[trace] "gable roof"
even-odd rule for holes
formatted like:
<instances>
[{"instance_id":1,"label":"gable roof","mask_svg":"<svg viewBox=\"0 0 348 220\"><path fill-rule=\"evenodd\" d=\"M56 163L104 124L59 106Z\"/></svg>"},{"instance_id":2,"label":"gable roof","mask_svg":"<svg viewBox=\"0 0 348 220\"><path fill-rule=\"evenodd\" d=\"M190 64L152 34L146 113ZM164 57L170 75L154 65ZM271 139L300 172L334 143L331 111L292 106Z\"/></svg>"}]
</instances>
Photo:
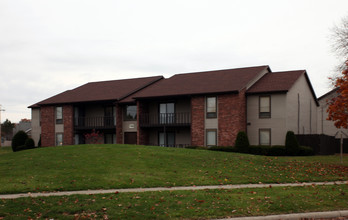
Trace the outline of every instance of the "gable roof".
<instances>
[{"instance_id":1,"label":"gable roof","mask_svg":"<svg viewBox=\"0 0 348 220\"><path fill-rule=\"evenodd\" d=\"M256 67L252 67L233 69L211 71L181 74L177 74L167 79L162 80L140 91L133 95L133 98L138 99L146 98L163 97L204 94L208 94L232 92L237 92L246 87L247 84L264 70L270 71L269 66L258 66ZM127 101L125 99L121 102Z\"/></svg>"},{"instance_id":2,"label":"gable roof","mask_svg":"<svg viewBox=\"0 0 348 220\"><path fill-rule=\"evenodd\" d=\"M251 94L274 93L285 93L289 91L298 79L300 76L304 75L311 91L313 97L318 107L320 105L319 104L314 91L307 74L305 70L295 70L297 71L292 71L276 72L268 73L266 74L250 88L248 89L247 94Z\"/></svg>"},{"instance_id":3,"label":"gable roof","mask_svg":"<svg viewBox=\"0 0 348 220\"><path fill-rule=\"evenodd\" d=\"M257 82L250 88L248 89L247 93L251 94L254 93L259 93L280 92L286 92L292 87L295 82L301 75L305 73L305 70L300 70L296 71L274 72L266 74Z\"/></svg>"},{"instance_id":4,"label":"gable roof","mask_svg":"<svg viewBox=\"0 0 348 220\"><path fill-rule=\"evenodd\" d=\"M337 92L339 88L340 87L337 87L328 92L318 98L319 102L320 101L328 96L332 95L333 93L337 93Z\"/></svg>"},{"instance_id":5,"label":"gable roof","mask_svg":"<svg viewBox=\"0 0 348 220\"><path fill-rule=\"evenodd\" d=\"M28 108L33 108L38 107L41 105L59 104L68 103L84 102L103 101L115 101L120 100L136 92L145 87L162 79L164 76L156 76L152 77L148 77L129 79L95 82L91 82L71 90L68 90L59 94L44 100L33 105Z\"/></svg>"}]
</instances>

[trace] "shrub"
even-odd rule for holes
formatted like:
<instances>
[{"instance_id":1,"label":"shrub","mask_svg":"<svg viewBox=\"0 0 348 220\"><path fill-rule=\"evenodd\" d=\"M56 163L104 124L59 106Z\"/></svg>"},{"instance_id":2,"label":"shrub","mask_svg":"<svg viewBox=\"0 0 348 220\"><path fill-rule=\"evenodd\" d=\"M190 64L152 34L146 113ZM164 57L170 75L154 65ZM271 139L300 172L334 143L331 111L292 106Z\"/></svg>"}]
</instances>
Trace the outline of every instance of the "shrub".
<instances>
[{"instance_id":1,"label":"shrub","mask_svg":"<svg viewBox=\"0 0 348 220\"><path fill-rule=\"evenodd\" d=\"M305 146L300 146L299 149L298 156L309 156L314 155L314 151L311 147Z\"/></svg>"},{"instance_id":2,"label":"shrub","mask_svg":"<svg viewBox=\"0 0 348 220\"><path fill-rule=\"evenodd\" d=\"M220 146L213 146L207 149L209 150L216 151L231 152L239 152L238 149L235 148L231 146L224 147Z\"/></svg>"},{"instance_id":3,"label":"shrub","mask_svg":"<svg viewBox=\"0 0 348 220\"><path fill-rule=\"evenodd\" d=\"M35 143L33 139L32 138L28 138L25 142L25 145L27 149L30 149L35 147Z\"/></svg>"},{"instance_id":4,"label":"shrub","mask_svg":"<svg viewBox=\"0 0 348 220\"><path fill-rule=\"evenodd\" d=\"M293 156L298 154L299 150L299 144L293 131L288 131L286 135L286 139L285 144L286 151L289 156Z\"/></svg>"},{"instance_id":5,"label":"shrub","mask_svg":"<svg viewBox=\"0 0 348 220\"><path fill-rule=\"evenodd\" d=\"M277 145L276 145L272 146L272 147L268 149L267 155L270 156L284 156L286 155L286 151L285 146Z\"/></svg>"},{"instance_id":6,"label":"shrub","mask_svg":"<svg viewBox=\"0 0 348 220\"><path fill-rule=\"evenodd\" d=\"M239 150L241 152L243 152L247 150L247 147L248 149L250 145L249 142L247 135L244 131L239 131L241 132L238 132L235 144L235 148Z\"/></svg>"},{"instance_id":7,"label":"shrub","mask_svg":"<svg viewBox=\"0 0 348 220\"><path fill-rule=\"evenodd\" d=\"M83 136L85 136L85 140L86 144L102 144L103 142L103 134L99 133L99 131L95 131L95 129L93 129L91 133L88 133Z\"/></svg>"},{"instance_id":8,"label":"shrub","mask_svg":"<svg viewBox=\"0 0 348 220\"><path fill-rule=\"evenodd\" d=\"M257 145L255 146L249 146L247 153L257 155L267 155L269 150L271 147L272 146Z\"/></svg>"},{"instance_id":9,"label":"shrub","mask_svg":"<svg viewBox=\"0 0 348 220\"><path fill-rule=\"evenodd\" d=\"M20 146L24 146L27 139L28 139L28 135L23 131L18 131L14 136L12 140L12 148L13 152L16 152L18 147L18 150Z\"/></svg>"},{"instance_id":10,"label":"shrub","mask_svg":"<svg viewBox=\"0 0 348 220\"><path fill-rule=\"evenodd\" d=\"M204 150L209 149L207 147L203 146L186 146L183 148L190 149L197 149Z\"/></svg>"}]
</instances>

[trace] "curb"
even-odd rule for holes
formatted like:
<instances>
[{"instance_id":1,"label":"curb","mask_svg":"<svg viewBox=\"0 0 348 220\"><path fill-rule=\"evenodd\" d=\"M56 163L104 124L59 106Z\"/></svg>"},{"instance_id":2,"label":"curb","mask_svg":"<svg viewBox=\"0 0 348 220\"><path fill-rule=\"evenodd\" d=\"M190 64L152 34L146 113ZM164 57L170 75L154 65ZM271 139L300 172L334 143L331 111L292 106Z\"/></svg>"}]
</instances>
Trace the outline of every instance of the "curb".
<instances>
[{"instance_id":1,"label":"curb","mask_svg":"<svg viewBox=\"0 0 348 220\"><path fill-rule=\"evenodd\" d=\"M334 182L317 182L295 183L271 184L251 184L229 185L224 185L202 186L191 186L169 187L140 188L117 189L97 190L90 190L72 191L50 192L34 193L28 192L30 193L10 194L6 194L0 195L0 199L14 199L28 197L36 197L59 196L66 196L82 194L88 195L97 194L119 193L138 192L166 191L191 190L195 190L218 189L234 189L253 188L257 188L280 187L293 187L300 186L333 185L337 185L348 184L348 181L336 181Z\"/></svg>"},{"instance_id":2,"label":"curb","mask_svg":"<svg viewBox=\"0 0 348 220\"><path fill-rule=\"evenodd\" d=\"M291 214L271 215L265 216L245 217L240 217L232 218L218 219L221 220L280 220L278 219L285 220L296 220L304 218L315 218L313 219L320 218L331 218L346 217L348 220L348 210L343 210L339 211L334 211L320 212L300 213Z\"/></svg>"}]
</instances>

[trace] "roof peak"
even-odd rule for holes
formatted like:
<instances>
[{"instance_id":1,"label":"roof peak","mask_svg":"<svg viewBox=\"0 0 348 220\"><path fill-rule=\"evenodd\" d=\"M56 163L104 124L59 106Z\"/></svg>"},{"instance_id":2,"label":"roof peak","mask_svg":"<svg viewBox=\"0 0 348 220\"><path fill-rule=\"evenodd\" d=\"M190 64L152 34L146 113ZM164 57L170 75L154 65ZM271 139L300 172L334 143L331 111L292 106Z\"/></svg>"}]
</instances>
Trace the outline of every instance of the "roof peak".
<instances>
[{"instance_id":1,"label":"roof peak","mask_svg":"<svg viewBox=\"0 0 348 220\"><path fill-rule=\"evenodd\" d=\"M268 68L270 69L269 65L262 65L258 66L242 67L235 68L221 69L212 70L198 71L191 72L181 73L174 74L174 75L168 78L165 79L168 79L178 75L194 74L198 74L214 72L216 73L217 72L229 71L233 70L236 71L244 69L248 69L261 68Z\"/></svg>"}]
</instances>

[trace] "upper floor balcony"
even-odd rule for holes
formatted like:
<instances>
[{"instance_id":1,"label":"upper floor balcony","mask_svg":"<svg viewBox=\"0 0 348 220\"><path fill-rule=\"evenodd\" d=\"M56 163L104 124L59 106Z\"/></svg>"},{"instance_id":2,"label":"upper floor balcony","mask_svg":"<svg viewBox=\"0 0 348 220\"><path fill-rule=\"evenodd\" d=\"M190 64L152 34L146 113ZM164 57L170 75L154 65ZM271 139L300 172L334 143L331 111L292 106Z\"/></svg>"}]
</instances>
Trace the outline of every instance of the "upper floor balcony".
<instances>
[{"instance_id":1,"label":"upper floor balcony","mask_svg":"<svg viewBox=\"0 0 348 220\"><path fill-rule=\"evenodd\" d=\"M167 113L141 114L139 118L139 122L141 127L152 127L173 126L190 126L191 124L191 114L188 112L182 112L178 113Z\"/></svg>"},{"instance_id":2,"label":"upper floor balcony","mask_svg":"<svg viewBox=\"0 0 348 220\"><path fill-rule=\"evenodd\" d=\"M114 116L98 116L96 117L76 117L74 120L74 125L75 129L112 129L116 128L116 117Z\"/></svg>"}]
</instances>

